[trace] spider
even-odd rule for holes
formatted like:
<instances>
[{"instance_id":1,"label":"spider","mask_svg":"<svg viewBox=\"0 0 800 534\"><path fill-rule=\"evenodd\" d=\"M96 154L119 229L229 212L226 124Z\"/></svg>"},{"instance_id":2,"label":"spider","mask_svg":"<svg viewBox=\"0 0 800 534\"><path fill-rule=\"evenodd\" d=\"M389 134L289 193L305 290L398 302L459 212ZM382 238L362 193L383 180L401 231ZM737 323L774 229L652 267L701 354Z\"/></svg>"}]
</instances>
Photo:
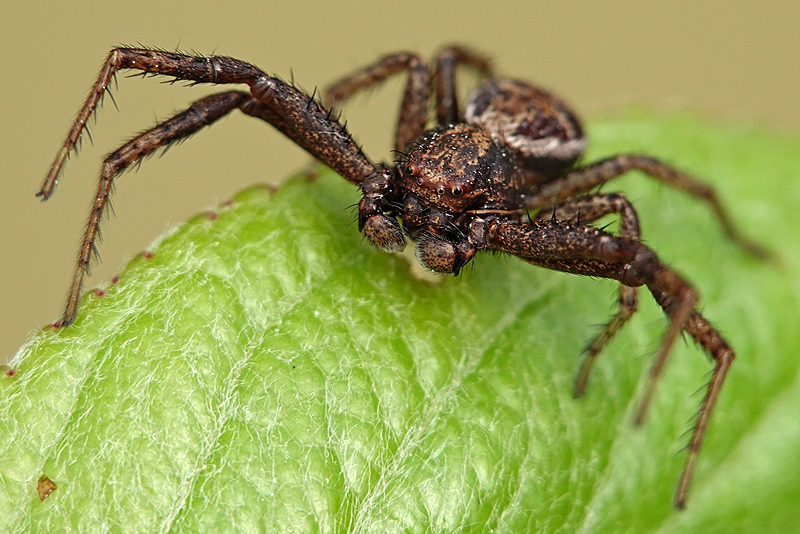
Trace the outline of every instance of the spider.
<instances>
[{"instance_id":1,"label":"spider","mask_svg":"<svg viewBox=\"0 0 800 534\"><path fill-rule=\"evenodd\" d=\"M686 331L714 361L714 367L688 444L686 461L672 502L679 509L685 505L699 451L714 407L735 352L695 307L698 292L640 241L639 219L631 203L620 193L593 193L601 184L634 169L707 202L728 236L751 254L765 256L765 249L741 236L709 186L647 155L619 155L583 166L579 161L586 143L579 119L561 99L536 86L522 81L493 77L489 60L465 47L451 46L440 51L431 66L417 54L402 52L389 55L331 85L320 100L242 60L220 56L205 57L148 48L114 48L109 55L37 195L50 198L69 152L75 151L85 127L118 70L130 69L196 84L247 84L249 91L225 91L201 98L184 111L138 135L105 158L60 326L74 322L83 278L94 255L100 222L116 175L145 156L194 133L236 109L267 122L361 190L363 195L358 205L358 227L372 244L386 251L401 251L409 238L416 242L416 255L421 265L436 272L456 274L482 250L501 251L549 269L619 281L618 311L589 344L573 388L576 396L584 394L593 363L602 349L637 310L637 287L646 286L668 317L669 325L654 359L635 418L638 425L646 414L659 376L677 336ZM392 165L372 163L330 109L356 93L403 71L408 74L395 135L395 150L401 157ZM468 97L462 112L456 98L456 68L470 68L484 80ZM612 213L620 218L618 236L591 225L594 221ZM436 124L429 129L428 105L435 89Z\"/></svg>"}]
</instances>

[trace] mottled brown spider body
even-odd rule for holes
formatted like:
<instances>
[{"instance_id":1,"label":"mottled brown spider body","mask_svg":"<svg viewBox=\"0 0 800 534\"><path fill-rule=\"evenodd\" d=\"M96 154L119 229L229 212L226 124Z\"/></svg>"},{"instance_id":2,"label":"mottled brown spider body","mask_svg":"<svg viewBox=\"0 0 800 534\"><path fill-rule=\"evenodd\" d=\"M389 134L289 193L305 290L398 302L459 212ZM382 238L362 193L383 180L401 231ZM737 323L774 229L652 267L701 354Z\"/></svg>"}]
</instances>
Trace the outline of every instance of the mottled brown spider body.
<instances>
[{"instance_id":1,"label":"mottled brown spider body","mask_svg":"<svg viewBox=\"0 0 800 534\"><path fill-rule=\"evenodd\" d=\"M558 98L529 83L492 78L489 63L481 56L461 47L448 47L438 54L432 68L415 53L392 54L330 86L322 104L298 89L245 62L222 56L200 57L154 49L117 48L111 51L95 84L61 148L38 195L45 199L51 195L68 153L75 148L91 115L118 69L131 69L195 83L246 84L250 91L228 91L207 96L180 113L131 139L105 159L61 325L66 326L75 319L83 278L93 256L99 225L116 175L156 149L181 140L236 109L270 124L360 189L364 195L358 205L359 228L373 244L390 252L404 248L407 237L417 242L417 256L423 265L437 272L456 273L482 250L505 251L533 264L566 272L614 279L620 282L619 311L590 344L575 384L575 395L584 393L594 358L637 309L637 287L646 286L670 319L670 325L659 347L636 418L638 424L644 417L658 377L675 339L683 330L713 358L715 366L689 442L687 460L673 501L678 508L685 504L699 450L723 382L735 355L724 339L694 307L698 293L640 241L638 217L631 204L619 193L590 193L605 182L633 168L707 202L730 237L753 255L766 256L765 250L739 235L709 186L650 157L639 155L621 155L584 166L577 165L586 142L577 116ZM394 166L371 163L330 110L332 105L401 71L408 75L395 136L395 148L402 156ZM487 80L470 94L462 114L456 98L456 67L470 67ZM590 225L608 214L619 214L619 235L613 235ZM435 94L436 126L429 128L428 105Z\"/></svg>"},{"instance_id":2,"label":"mottled brown spider body","mask_svg":"<svg viewBox=\"0 0 800 534\"><path fill-rule=\"evenodd\" d=\"M367 237L380 248L393 251L404 247L403 233L396 225L395 216L399 216L405 234L418 241L417 256L423 265L435 271L457 274L478 250L490 246L485 236L479 238L471 234L470 225L480 216L521 222L526 219L527 196L538 190L538 186L563 175L581 155L585 142L579 121L564 103L543 90L524 82L493 78L472 92L466 104L464 122L439 126L426 131L407 148L408 153L395 165L391 189L394 194L384 193L385 206L402 204L403 208L396 213L385 207L385 219L369 222L369 215L364 222Z\"/></svg>"},{"instance_id":3,"label":"mottled brown spider body","mask_svg":"<svg viewBox=\"0 0 800 534\"><path fill-rule=\"evenodd\" d=\"M494 139L501 140L517 157L527 184L537 185L550 181L566 172L580 157L586 145L580 121L565 103L542 89L521 81L502 79L494 79L488 81L471 94L465 106L465 120L470 123L482 125Z\"/></svg>"}]
</instances>

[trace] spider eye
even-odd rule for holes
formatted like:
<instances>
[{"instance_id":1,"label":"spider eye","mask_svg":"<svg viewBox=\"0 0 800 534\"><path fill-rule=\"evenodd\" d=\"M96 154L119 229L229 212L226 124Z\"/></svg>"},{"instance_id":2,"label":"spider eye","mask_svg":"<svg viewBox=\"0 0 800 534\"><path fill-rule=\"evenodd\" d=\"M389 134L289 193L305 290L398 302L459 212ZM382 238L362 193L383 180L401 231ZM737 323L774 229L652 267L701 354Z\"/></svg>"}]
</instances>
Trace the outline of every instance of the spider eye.
<instances>
[{"instance_id":1,"label":"spider eye","mask_svg":"<svg viewBox=\"0 0 800 534\"><path fill-rule=\"evenodd\" d=\"M414 174L414 170L412 166L411 165L407 165L405 168L407 174L412 175Z\"/></svg>"},{"instance_id":2,"label":"spider eye","mask_svg":"<svg viewBox=\"0 0 800 534\"><path fill-rule=\"evenodd\" d=\"M461 187L459 186L454 186L451 191L452 195L455 196L460 196L462 193L463 192Z\"/></svg>"}]
</instances>

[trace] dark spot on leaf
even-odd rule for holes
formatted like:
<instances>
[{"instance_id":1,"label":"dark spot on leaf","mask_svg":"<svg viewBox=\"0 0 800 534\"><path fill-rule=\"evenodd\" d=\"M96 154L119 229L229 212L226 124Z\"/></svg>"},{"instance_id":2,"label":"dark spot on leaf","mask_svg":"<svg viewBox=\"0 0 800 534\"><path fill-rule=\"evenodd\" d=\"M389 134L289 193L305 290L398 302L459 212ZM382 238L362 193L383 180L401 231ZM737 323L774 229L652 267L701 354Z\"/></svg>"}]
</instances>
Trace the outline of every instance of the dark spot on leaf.
<instances>
[{"instance_id":1,"label":"dark spot on leaf","mask_svg":"<svg viewBox=\"0 0 800 534\"><path fill-rule=\"evenodd\" d=\"M49 497L49 496L57 487L55 483L45 475L42 475L39 479L37 485L37 493L40 500L43 501Z\"/></svg>"}]
</instances>

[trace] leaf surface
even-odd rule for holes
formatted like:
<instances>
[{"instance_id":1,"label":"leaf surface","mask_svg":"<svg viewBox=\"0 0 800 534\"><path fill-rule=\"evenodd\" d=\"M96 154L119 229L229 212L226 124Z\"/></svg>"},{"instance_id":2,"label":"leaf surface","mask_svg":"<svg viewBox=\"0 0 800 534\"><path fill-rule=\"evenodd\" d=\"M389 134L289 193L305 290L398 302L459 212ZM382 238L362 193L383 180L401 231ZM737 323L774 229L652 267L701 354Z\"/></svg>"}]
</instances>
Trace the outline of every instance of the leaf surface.
<instances>
[{"instance_id":1,"label":"leaf surface","mask_svg":"<svg viewBox=\"0 0 800 534\"><path fill-rule=\"evenodd\" d=\"M626 117L593 122L590 160L624 151L652 153L713 183L745 232L781 253L780 267L751 259L726 240L706 206L635 173L603 188L624 191L639 209L644 240L700 290L702 311L726 335L738 354L709 429L686 512L672 510L671 497L684 460L682 449L711 365L692 343L676 346L646 423L637 430L630 421L642 377L667 323L648 293L641 291L639 312L601 355L584 399L571 398L582 347L614 310L616 284L541 270L511 257L483 254L461 275L431 283L415 276L404 258L373 250L356 231L352 209L359 191L326 169L316 178L294 177L273 193L261 186L244 191L215 213L198 215L161 240L149 255L136 257L102 295L87 293L77 323L66 329L45 328L25 345L0 381L0 444L5 456L0 468L0 530L8 532L555 532L734 532L784 533L800 524L800 385L798 374L800 307L800 141L755 130L715 127L688 115L658 117L631 111ZM57 486L44 501L38 499L37 484L43 475Z\"/></svg>"}]
</instances>

